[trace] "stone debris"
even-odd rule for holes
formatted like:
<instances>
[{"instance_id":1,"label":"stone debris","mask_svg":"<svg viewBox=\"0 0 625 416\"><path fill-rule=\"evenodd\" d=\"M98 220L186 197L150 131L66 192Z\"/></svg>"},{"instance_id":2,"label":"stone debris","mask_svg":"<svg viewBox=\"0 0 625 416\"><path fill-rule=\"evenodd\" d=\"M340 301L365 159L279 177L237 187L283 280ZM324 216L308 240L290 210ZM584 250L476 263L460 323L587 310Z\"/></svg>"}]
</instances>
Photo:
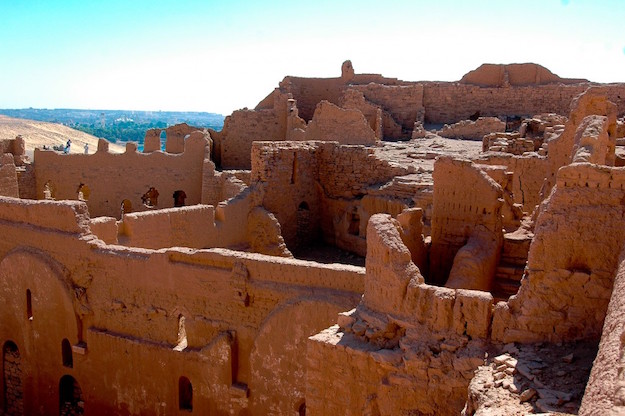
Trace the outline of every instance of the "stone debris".
<instances>
[{"instance_id":1,"label":"stone debris","mask_svg":"<svg viewBox=\"0 0 625 416\"><path fill-rule=\"evenodd\" d=\"M516 351L503 353L489 360L491 364L479 367L469 387L469 399L463 415L514 415L539 414L543 412L554 412L566 414L577 414L584 388L592 363L595 345L588 342L566 343L559 346L541 345L506 344L503 349ZM575 350L566 356L580 355L580 362L564 362L560 351ZM482 409L489 409L487 413L482 413Z\"/></svg>"}]
</instances>

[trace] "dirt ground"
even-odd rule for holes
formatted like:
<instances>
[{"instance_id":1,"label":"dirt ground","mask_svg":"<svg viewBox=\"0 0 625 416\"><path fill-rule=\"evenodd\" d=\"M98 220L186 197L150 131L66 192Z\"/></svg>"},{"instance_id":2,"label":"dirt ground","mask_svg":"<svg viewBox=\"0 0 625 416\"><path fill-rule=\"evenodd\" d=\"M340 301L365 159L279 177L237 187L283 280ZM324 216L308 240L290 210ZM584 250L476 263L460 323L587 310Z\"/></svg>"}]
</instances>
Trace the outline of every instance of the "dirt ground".
<instances>
[{"instance_id":1,"label":"dirt ground","mask_svg":"<svg viewBox=\"0 0 625 416\"><path fill-rule=\"evenodd\" d=\"M0 114L0 140L5 139L14 139L17 135L21 135L25 139L26 147L26 153L32 161L32 159L35 148L43 148L44 145L51 147L55 145L64 145L70 138L72 142L70 149L70 153L84 153L84 148L85 144L89 144L89 154L95 153L97 149L98 138L83 132L59 124L7 117ZM109 151L113 153L123 153L126 147L114 144L109 144Z\"/></svg>"}]
</instances>

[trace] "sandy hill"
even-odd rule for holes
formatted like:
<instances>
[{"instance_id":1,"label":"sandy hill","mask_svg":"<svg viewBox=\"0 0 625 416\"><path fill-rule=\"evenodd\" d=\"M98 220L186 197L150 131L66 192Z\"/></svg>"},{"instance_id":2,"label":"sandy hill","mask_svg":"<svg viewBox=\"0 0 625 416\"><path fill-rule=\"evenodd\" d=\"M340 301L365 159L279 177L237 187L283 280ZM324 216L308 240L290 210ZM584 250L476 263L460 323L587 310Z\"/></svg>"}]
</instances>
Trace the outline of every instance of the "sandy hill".
<instances>
[{"instance_id":1,"label":"sandy hill","mask_svg":"<svg viewBox=\"0 0 625 416\"><path fill-rule=\"evenodd\" d=\"M88 134L60 124L23 119L13 118L0 115L0 140L5 139L13 139L19 134L25 139L27 155L32 158L35 148L41 148L45 145L49 146L65 144L69 138L72 142L71 153L83 153L85 143L89 143L89 153L94 153L97 148L98 138ZM126 147L120 145L110 144L109 151L113 153L120 153L124 151Z\"/></svg>"}]
</instances>

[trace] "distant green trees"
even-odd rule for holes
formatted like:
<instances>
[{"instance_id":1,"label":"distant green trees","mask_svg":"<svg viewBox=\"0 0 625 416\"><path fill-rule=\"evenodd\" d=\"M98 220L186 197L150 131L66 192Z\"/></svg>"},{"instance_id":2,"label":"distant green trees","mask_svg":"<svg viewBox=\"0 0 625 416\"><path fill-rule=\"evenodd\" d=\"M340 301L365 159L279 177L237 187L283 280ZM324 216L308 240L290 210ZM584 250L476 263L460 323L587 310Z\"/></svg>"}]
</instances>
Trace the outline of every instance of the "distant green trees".
<instances>
[{"instance_id":1,"label":"distant green trees","mask_svg":"<svg viewBox=\"0 0 625 416\"><path fill-rule=\"evenodd\" d=\"M124 142L132 141L134 142L143 143L146 131L153 128L165 129L168 125L164 121L160 121L144 123L138 123L131 121L119 121L107 125L103 128L99 123L93 123L89 124L77 123L71 127L97 137L106 139L111 142L115 143L119 141Z\"/></svg>"},{"instance_id":2,"label":"distant green trees","mask_svg":"<svg viewBox=\"0 0 625 416\"><path fill-rule=\"evenodd\" d=\"M74 128L100 138L106 139L112 142L136 141L142 146L146 130L153 128L163 129L176 124L183 123L200 128L211 128L218 131L223 128L224 116L217 113L173 111L145 111L111 110L57 109L43 109L27 108L25 109L0 109L0 113L12 117L58 123ZM105 126L101 127L103 119Z\"/></svg>"}]
</instances>

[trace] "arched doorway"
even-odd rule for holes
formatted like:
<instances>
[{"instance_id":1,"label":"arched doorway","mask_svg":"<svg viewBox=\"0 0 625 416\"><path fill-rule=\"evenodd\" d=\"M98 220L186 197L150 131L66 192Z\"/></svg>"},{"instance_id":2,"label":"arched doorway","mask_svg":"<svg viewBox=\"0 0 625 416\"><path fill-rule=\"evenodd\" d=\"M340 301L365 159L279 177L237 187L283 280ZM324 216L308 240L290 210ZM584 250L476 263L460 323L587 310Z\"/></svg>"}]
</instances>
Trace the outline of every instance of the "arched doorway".
<instances>
[{"instance_id":1,"label":"arched doorway","mask_svg":"<svg viewBox=\"0 0 625 416\"><path fill-rule=\"evenodd\" d=\"M181 376L179 379L179 410L193 411L193 389L192 385L190 381L187 377Z\"/></svg>"},{"instance_id":2,"label":"arched doorway","mask_svg":"<svg viewBox=\"0 0 625 416\"><path fill-rule=\"evenodd\" d=\"M24 414L23 405L22 371L20 354L17 346L13 341L8 341L4 344L3 351L3 366L4 394L4 414L11 415L20 415Z\"/></svg>"},{"instance_id":3,"label":"arched doorway","mask_svg":"<svg viewBox=\"0 0 625 416\"><path fill-rule=\"evenodd\" d=\"M84 412L84 403L81 389L77 381L71 375L66 375L61 378L59 385L59 398L60 414L61 416L72 415L82 415Z\"/></svg>"}]
</instances>

